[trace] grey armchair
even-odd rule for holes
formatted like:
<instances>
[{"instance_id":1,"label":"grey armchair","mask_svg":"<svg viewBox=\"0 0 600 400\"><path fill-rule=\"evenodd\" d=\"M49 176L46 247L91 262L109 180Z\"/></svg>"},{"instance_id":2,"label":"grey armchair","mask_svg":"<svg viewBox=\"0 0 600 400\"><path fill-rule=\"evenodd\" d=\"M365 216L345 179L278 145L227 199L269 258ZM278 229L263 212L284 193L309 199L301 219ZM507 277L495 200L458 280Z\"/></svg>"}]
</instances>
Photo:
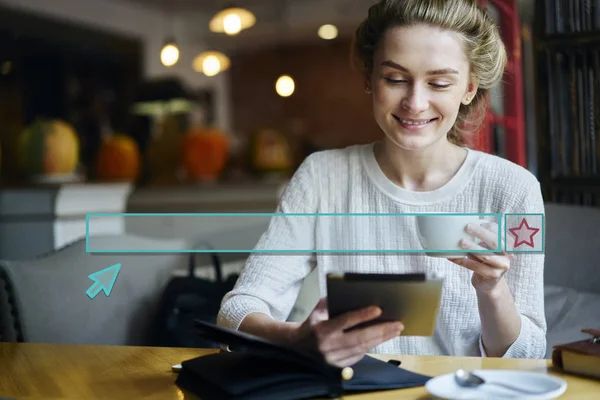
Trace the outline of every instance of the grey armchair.
<instances>
[{"instance_id":1,"label":"grey armchair","mask_svg":"<svg viewBox=\"0 0 600 400\"><path fill-rule=\"evenodd\" d=\"M0 341L10 341L87 344L145 345L150 322L163 289L176 270L185 268L190 254L184 253L140 254L91 254L86 252L85 240L79 240L59 250L33 260L19 261L0 261ZM182 240L151 239L137 236L94 236L93 243L97 248L161 249L174 250L187 248L186 242ZM121 268L109 297L102 291L91 300L85 291L94 283L88 276L93 273L121 262Z\"/></svg>"}]
</instances>

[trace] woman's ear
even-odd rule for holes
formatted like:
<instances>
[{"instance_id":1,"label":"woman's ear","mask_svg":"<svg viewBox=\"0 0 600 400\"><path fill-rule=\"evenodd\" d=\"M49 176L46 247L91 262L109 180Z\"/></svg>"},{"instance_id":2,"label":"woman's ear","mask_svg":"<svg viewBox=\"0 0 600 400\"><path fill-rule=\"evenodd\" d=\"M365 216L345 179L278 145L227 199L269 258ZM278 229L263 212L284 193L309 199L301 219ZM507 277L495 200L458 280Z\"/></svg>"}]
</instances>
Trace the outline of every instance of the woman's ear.
<instances>
[{"instance_id":1,"label":"woman's ear","mask_svg":"<svg viewBox=\"0 0 600 400\"><path fill-rule=\"evenodd\" d=\"M365 92L368 94L371 94L372 92L371 80L371 76L369 74L365 74L364 79Z\"/></svg>"},{"instance_id":2,"label":"woman's ear","mask_svg":"<svg viewBox=\"0 0 600 400\"><path fill-rule=\"evenodd\" d=\"M478 88L478 84L476 80L472 78L463 97L462 102L465 106L471 103L475 96L477 92Z\"/></svg>"}]
</instances>

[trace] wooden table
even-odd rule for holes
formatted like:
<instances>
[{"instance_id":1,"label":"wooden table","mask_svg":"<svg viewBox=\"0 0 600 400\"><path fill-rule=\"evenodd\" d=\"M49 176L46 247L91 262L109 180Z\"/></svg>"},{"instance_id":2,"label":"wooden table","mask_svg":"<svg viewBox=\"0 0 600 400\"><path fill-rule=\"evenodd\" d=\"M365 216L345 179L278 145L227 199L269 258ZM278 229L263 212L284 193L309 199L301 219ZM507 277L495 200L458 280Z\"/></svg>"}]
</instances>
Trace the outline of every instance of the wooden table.
<instances>
[{"instance_id":1,"label":"wooden table","mask_svg":"<svg viewBox=\"0 0 600 400\"><path fill-rule=\"evenodd\" d=\"M174 383L176 376L171 370L171 366L185 360L216 351L205 349L184 349L144 347L98 346L76 345L0 343L0 398L15 398L27 400L90 399L156 399L167 400L196 399L196 397L181 391ZM457 368L472 369L518 369L548 373L561 376L568 382L567 392L560 399L598 399L600 395L600 381L559 374L549 368L550 360L532 360L479 358L409 356L396 356L392 358L401 360L403 368L432 376L454 372ZM413 388L344 397L355 400L370 399L382 400L387 399L430 399L424 387ZM376 356L386 361L386 356Z\"/></svg>"}]
</instances>

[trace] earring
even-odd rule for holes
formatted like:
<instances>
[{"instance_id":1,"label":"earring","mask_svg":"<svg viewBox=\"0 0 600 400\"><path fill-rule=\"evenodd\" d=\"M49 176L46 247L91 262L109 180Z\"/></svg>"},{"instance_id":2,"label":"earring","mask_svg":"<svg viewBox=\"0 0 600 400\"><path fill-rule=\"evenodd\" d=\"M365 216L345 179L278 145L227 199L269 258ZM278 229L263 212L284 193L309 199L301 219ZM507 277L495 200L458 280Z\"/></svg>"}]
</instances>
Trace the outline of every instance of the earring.
<instances>
[{"instance_id":1,"label":"earring","mask_svg":"<svg viewBox=\"0 0 600 400\"><path fill-rule=\"evenodd\" d=\"M368 87L366 87L365 90L366 93L369 94L371 93L371 89Z\"/></svg>"}]
</instances>

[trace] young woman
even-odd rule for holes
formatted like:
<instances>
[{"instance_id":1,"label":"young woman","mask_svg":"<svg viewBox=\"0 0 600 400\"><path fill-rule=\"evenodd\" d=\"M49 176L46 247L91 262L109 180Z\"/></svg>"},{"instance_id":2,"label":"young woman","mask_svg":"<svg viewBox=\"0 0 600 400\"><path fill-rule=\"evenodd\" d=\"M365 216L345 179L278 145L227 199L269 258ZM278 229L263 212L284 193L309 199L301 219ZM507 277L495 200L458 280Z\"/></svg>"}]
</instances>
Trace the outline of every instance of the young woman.
<instances>
[{"instance_id":1,"label":"young woman","mask_svg":"<svg viewBox=\"0 0 600 400\"><path fill-rule=\"evenodd\" d=\"M285 189L277 213L421 213L425 212L462 213L544 213L544 207L538 180L525 169L502 158L469 149L465 145L467 122L477 122L487 94L502 78L506 62L506 52L494 22L475 0L383 0L370 8L367 18L356 31L354 52L364 71L366 92L372 96L374 118L383 132L382 139L375 143L313 153L303 163ZM323 253L300 255L272 254L268 252L252 253L234 289L225 296L218 318L218 324L274 340L310 347L322 354L329 363L340 366L352 365L368 353L542 358L546 351L543 281L544 255L492 253L453 260L429 257L424 254L381 254L346 256ZM438 272L444 274L445 281L436 329L433 337L402 337L402 322L380 324L346 332L346 328L377 317L380 310L365 309L329 320L324 296L304 323L285 322L294 304L303 280L314 268L318 268L320 291L325 297L325 273L346 271L372 273ZM316 249L333 249L335 239L320 235L298 217L275 217L257 245L257 249L296 249L298 241L308 238ZM415 237L414 225L407 224L392 231L363 231L384 249L393 248L402 238ZM469 227L484 247L497 248L497 224ZM482 248L472 242L464 242L466 249Z\"/></svg>"}]
</instances>

